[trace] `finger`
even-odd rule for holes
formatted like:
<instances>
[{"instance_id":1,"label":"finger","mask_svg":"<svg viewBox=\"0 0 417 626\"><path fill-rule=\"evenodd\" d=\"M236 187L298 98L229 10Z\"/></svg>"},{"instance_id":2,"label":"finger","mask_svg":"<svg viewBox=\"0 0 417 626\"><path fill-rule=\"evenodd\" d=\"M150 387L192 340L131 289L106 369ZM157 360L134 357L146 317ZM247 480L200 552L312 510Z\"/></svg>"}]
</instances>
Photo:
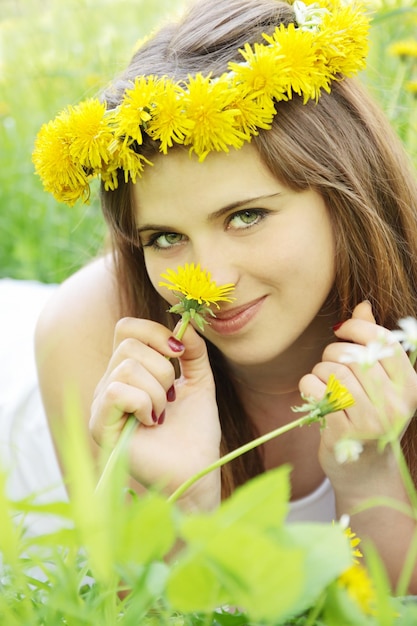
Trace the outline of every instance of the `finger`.
<instances>
[{"instance_id":1,"label":"finger","mask_svg":"<svg viewBox=\"0 0 417 626\"><path fill-rule=\"evenodd\" d=\"M137 339L127 338L120 343L110 360L107 370L107 378L113 377L113 372L117 370L122 378L126 382L132 382L134 375L137 381L136 371L139 367L150 372L153 376L159 380L161 384L166 390L173 384L175 373L174 367L171 361L149 346L144 344Z\"/></svg>"},{"instance_id":2,"label":"finger","mask_svg":"<svg viewBox=\"0 0 417 626\"><path fill-rule=\"evenodd\" d=\"M206 346L204 339L196 332L192 326L188 326L183 338L185 349L184 353L179 357L182 379L190 384L200 384L204 381L212 383L213 377Z\"/></svg>"},{"instance_id":3,"label":"finger","mask_svg":"<svg viewBox=\"0 0 417 626\"><path fill-rule=\"evenodd\" d=\"M334 332L338 338L358 344L365 345L371 342L384 342L388 344L393 343L393 338L389 330L377 325L373 315L371 306L369 302L365 301L355 307L351 318L334 328Z\"/></svg>"},{"instance_id":4,"label":"finger","mask_svg":"<svg viewBox=\"0 0 417 626\"><path fill-rule=\"evenodd\" d=\"M171 398L173 392L167 393L174 387L175 379L175 374L172 365L159 355L158 356L161 363L158 364L158 368L151 371L141 363L133 359L128 359L124 361L113 371L109 377L108 382L121 382L130 387L136 388L141 390L148 394L152 408L152 415L160 416L166 408L167 401ZM147 424L149 415L142 416L139 412L132 410L140 421Z\"/></svg>"},{"instance_id":5,"label":"finger","mask_svg":"<svg viewBox=\"0 0 417 626\"><path fill-rule=\"evenodd\" d=\"M348 408L345 413L358 432L365 433L374 437L384 434L393 422L398 419L405 420L409 419L414 412L414 404L409 396L403 393L398 393L398 387L390 383L383 368L377 364L372 375L368 372L359 377L346 365L327 362L321 362L314 367L312 373L325 385L332 373L348 389L355 401L354 405Z\"/></svg>"},{"instance_id":6,"label":"finger","mask_svg":"<svg viewBox=\"0 0 417 626\"><path fill-rule=\"evenodd\" d=\"M324 397L327 385L327 381L322 380L320 377L312 373L309 373L302 377L299 384L300 392L306 396L314 398L318 400ZM354 426L348 416L346 411L337 411L339 412L332 413L330 418L328 418L327 425L331 424L332 429L336 439L341 436L354 431Z\"/></svg>"},{"instance_id":7,"label":"finger","mask_svg":"<svg viewBox=\"0 0 417 626\"><path fill-rule=\"evenodd\" d=\"M128 415L133 414L144 424L149 426L155 423L152 417L152 404L150 396L144 390L136 388L119 381L113 381L107 387L105 392L96 397L93 401L89 426L90 432L94 440L101 445L106 444L114 444L123 428Z\"/></svg>"},{"instance_id":8,"label":"finger","mask_svg":"<svg viewBox=\"0 0 417 626\"><path fill-rule=\"evenodd\" d=\"M149 347L163 355L173 359L183 352L183 344L174 337L172 331L159 323L144 319L127 317L119 320L116 325L114 336L114 351L116 351L119 345L127 339L135 339L142 344Z\"/></svg>"},{"instance_id":9,"label":"finger","mask_svg":"<svg viewBox=\"0 0 417 626\"><path fill-rule=\"evenodd\" d=\"M381 371L380 367L386 375L380 382L383 386L389 381L398 385L404 385L405 387L414 386L416 375L407 355L400 344L396 343L392 343L388 344L376 342L371 342L364 346L350 343L340 342L329 344L325 349L322 356L322 361L329 361L337 363L343 363L353 371L358 377L372 379L376 382L380 379Z\"/></svg>"},{"instance_id":10,"label":"finger","mask_svg":"<svg viewBox=\"0 0 417 626\"><path fill-rule=\"evenodd\" d=\"M356 306L353 311L352 315L352 319L357 319L369 322L376 325L376 321L372 311L372 307L370 301L363 301Z\"/></svg>"}]
</instances>

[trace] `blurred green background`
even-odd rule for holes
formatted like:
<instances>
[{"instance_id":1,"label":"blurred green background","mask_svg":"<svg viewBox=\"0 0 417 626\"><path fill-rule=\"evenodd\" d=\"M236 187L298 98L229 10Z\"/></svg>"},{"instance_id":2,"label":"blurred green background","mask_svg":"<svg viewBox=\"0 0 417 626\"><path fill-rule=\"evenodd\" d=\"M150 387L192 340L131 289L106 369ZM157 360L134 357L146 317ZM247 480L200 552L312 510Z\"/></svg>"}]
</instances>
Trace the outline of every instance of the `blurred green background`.
<instances>
[{"instance_id":1,"label":"blurred green background","mask_svg":"<svg viewBox=\"0 0 417 626\"><path fill-rule=\"evenodd\" d=\"M33 172L31 157L35 136L41 125L56 115L59 110L88 96L93 96L127 64L138 41L169 15L180 10L185 0L0 0L0 277L60 282L89 260L101 248L105 232L95 191L89 206L79 204L72 208L59 204L42 190L40 182ZM361 77L382 105L416 164L417 156L417 0L407 1L385 2L370 6L374 13L368 69ZM401 56L390 53L390 45L399 41L408 44Z\"/></svg>"}]
</instances>

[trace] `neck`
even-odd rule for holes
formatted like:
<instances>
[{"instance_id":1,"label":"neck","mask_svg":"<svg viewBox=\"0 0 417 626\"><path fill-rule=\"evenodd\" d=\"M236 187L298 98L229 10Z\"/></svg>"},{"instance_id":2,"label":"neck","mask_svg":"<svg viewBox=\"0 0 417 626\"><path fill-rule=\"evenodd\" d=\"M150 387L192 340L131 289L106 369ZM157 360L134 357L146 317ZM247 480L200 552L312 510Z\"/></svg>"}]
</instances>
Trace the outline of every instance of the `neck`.
<instances>
[{"instance_id":1,"label":"neck","mask_svg":"<svg viewBox=\"0 0 417 626\"><path fill-rule=\"evenodd\" d=\"M324 348L335 339L331 329L332 321L328 317L318 320L316 319L294 344L270 361L262 363L241 364L233 362L228 362L232 376L239 388L247 390L257 395L274 396L293 395L298 389L300 379L305 375L311 372L315 365L321 361Z\"/></svg>"},{"instance_id":2,"label":"neck","mask_svg":"<svg viewBox=\"0 0 417 626\"><path fill-rule=\"evenodd\" d=\"M290 407L301 404L302 400L299 391L299 381L305 375L311 372L316 364L321 361L324 348L335 339L332 330L334 314L328 313L317 317L293 345L270 361L262 363L249 363L241 364L233 362L229 362L230 371L245 409L258 430L264 431L268 424L273 427L292 421L295 416Z\"/></svg>"}]
</instances>

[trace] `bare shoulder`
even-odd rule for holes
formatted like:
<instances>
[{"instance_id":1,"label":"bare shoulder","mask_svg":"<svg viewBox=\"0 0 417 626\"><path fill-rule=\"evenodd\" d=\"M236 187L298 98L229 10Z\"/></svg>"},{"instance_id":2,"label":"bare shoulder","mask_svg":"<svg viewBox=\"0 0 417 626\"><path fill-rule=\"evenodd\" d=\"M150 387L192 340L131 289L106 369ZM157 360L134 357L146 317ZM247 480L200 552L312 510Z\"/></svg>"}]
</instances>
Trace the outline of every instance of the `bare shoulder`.
<instances>
[{"instance_id":1,"label":"bare shoulder","mask_svg":"<svg viewBox=\"0 0 417 626\"><path fill-rule=\"evenodd\" d=\"M92 397L96 386L105 371L112 352L114 326L121 316L118 303L118 294L113 263L110 255L93 261L64 282L49 300L38 321L35 339L39 380L45 408L50 422L59 419L63 412L64 390L70 386L78 390L86 421L88 419Z\"/></svg>"},{"instance_id":2,"label":"bare shoulder","mask_svg":"<svg viewBox=\"0 0 417 626\"><path fill-rule=\"evenodd\" d=\"M95 260L64 281L49 300L39 319L37 330L37 345L41 347L43 342L49 343L48 336L52 339L54 335L65 336L70 336L72 340L78 338L83 341L97 334L105 341L109 328L113 328L115 323L120 316L116 281L113 263L110 255Z\"/></svg>"}]
</instances>

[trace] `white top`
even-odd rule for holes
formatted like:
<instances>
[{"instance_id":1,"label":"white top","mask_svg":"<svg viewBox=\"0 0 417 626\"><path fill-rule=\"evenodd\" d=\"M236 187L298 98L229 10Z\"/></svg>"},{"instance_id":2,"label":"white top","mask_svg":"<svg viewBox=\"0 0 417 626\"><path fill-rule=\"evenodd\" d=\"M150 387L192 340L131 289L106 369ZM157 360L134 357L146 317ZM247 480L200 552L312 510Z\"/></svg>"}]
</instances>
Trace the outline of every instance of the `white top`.
<instances>
[{"instance_id":1,"label":"white top","mask_svg":"<svg viewBox=\"0 0 417 626\"><path fill-rule=\"evenodd\" d=\"M303 498L290 502L290 508L287 517L288 522L308 521L329 522L336 519L335 500L334 492L328 477L321 484L315 491Z\"/></svg>"},{"instance_id":2,"label":"white top","mask_svg":"<svg viewBox=\"0 0 417 626\"><path fill-rule=\"evenodd\" d=\"M34 354L34 330L39 314L55 287L35 282L0 279L0 469L7 471L7 492L10 498L17 500L37 493L37 501L42 502L67 500L67 497L52 442L39 391ZM35 532L46 530L43 523L30 518L31 530Z\"/></svg>"}]
</instances>

